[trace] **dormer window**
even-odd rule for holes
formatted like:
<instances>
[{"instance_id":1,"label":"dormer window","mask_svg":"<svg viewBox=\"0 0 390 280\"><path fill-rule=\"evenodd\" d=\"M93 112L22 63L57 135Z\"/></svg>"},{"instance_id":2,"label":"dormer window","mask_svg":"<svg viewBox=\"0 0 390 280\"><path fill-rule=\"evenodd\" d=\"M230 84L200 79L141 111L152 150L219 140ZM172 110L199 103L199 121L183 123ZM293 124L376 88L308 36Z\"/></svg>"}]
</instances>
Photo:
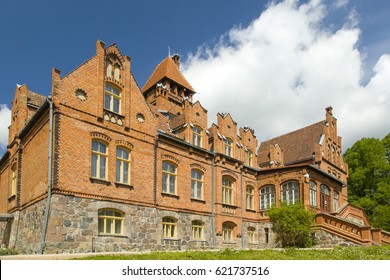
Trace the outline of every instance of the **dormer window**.
<instances>
[{"instance_id":1,"label":"dormer window","mask_svg":"<svg viewBox=\"0 0 390 280\"><path fill-rule=\"evenodd\" d=\"M226 138L224 141L225 145L224 151L225 155L229 156L230 157L234 156L233 155L233 142L230 138Z\"/></svg>"},{"instance_id":2,"label":"dormer window","mask_svg":"<svg viewBox=\"0 0 390 280\"><path fill-rule=\"evenodd\" d=\"M105 87L104 105L104 109L120 114L120 109L121 93L120 89L111 84L106 84Z\"/></svg>"},{"instance_id":3,"label":"dormer window","mask_svg":"<svg viewBox=\"0 0 390 280\"><path fill-rule=\"evenodd\" d=\"M192 129L193 133L193 145L200 147L202 147L202 131L200 127L196 126L195 125Z\"/></svg>"}]
</instances>

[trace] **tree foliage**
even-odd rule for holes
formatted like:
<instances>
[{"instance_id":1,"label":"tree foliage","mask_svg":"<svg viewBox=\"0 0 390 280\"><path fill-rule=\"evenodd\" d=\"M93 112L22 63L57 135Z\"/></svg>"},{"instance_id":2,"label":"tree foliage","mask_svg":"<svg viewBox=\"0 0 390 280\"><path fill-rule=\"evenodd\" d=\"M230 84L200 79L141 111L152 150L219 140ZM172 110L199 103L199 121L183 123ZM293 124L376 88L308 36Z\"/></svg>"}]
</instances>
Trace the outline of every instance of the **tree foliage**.
<instances>
[{"instance_id":1,"label":"tree foliage","mask_svg":"<svg viewBox=\"0 0 390 280\"><path fill-rule=\"evenodd\" d=\"M283 248L290 247L309 247L313 245L312 233L312 229L311 227L314 223L315 214L312 212L304 208L303 204L296 204L290 205L282 204L281 207L273 207L269 210L268 214L270 218L272 225L272 229L276 234L276 242L280 242L280 243Z\"/></svg>"},{"instance_id":2,"label":"tree foliage","mask_svg":"<svg viewBox=\"0 0 390 280\"><path fill-rule=\"evenodd\" d=\"M344 160L348 163L349 169L348 190L349 202L364 208L373 226L390 231L390 157L390 133L385 138L381 140L374 138L364 138L354 143L352 147L346 150L344 156Z\"/></svg>"}]
</instances>

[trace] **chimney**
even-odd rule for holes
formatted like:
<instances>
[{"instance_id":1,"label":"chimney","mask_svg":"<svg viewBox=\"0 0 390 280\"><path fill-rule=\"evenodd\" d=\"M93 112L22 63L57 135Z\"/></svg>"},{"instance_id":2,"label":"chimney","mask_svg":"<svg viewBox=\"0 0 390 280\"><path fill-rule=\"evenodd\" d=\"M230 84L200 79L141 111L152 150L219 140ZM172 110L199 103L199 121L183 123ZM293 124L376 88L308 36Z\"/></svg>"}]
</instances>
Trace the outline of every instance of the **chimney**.
<instances>
[{"instance_id":1,"label":"chimney","mask_svg":"<svg viewBox=\"0 0 390 280\"><path fill-rule=\"evenodd\" d=\"M172 58L178 69L180 69L180 56L178 54L174 54L172 57Z\"/></svg>"},{"instance_id":2,"label":"chimney","mask_svg":"<svg viewBox=\"0 0 390 280\"><path fill-rule=\"evenodd\" d=\"M326 109L325 107L326 112L330 114L331 116L332 114L332 110L334 109L330 106L329 105Z\"/></svg>"}]
</instances>

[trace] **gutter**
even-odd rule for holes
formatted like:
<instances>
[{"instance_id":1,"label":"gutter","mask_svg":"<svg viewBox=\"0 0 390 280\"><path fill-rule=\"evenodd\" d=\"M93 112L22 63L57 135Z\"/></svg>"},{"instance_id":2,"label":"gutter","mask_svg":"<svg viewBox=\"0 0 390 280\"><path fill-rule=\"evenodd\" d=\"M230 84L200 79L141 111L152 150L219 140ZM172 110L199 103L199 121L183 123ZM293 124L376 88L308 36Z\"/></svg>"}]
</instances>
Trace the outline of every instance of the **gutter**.
<instances>
[{"instance_id":1,"label":"gutter","mask_svg":"<svg viewBox=\"0 0 390 280\"><path fill-rule=\"evenodd\" d=\"M212 247L215 248L216 246L216 236L215 231L216 233L215 226L215 155L213 155L212 160L212 204L211 202L212 210L212 214L211 218L212 228L211 227L212 235Z\"/></svg>"},{"instance_id":2,"label":"gutter","mask_svg":"<svg viewBox=\"0 0 390 280\"><path fill-rule=\"evenodd\" d=\"M52 182L52 161L53 139L53 108L52 95L50 94L47 99L47 100L49 104L49 132L48 155L48 194L46 202L46 206L45 210L44 219L43 230L40 242L40 246L39 253L43 254L44 250L46 234L47 230L49 216L51 200Z\"/></svg>"}]
</instances>

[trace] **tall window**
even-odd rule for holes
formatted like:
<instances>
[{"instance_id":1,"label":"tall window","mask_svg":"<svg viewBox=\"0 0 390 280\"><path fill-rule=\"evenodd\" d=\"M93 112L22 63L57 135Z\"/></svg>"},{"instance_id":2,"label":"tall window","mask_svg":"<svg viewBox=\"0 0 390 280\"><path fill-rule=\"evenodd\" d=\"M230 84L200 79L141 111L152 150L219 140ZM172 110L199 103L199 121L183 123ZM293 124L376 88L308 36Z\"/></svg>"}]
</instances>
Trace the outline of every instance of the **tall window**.
<instances>
[{"instance_id":1,"label":"tall window","mask_svg":"<svg viewBox=\"0 0 390 280\"><path fill-rule=\"evenodd\" d=\"M102 179L106 179L107 161L107 146L103 143L99 141L93 140L92 143L92 177L95 178Z\"/></svg>"},{"instance_id":2,"label":"tall window","mask_svg":"<svg viewBox=\"0 0 390 280\"><path fill-rule=\"evenodd\" d=\"M271 185L263 187L260 190L260 209L263 210L269 209L271 206L275 204L275 187Z\"/></svg>"},{"instance_id":3,"label":"tall window","mask_svg":"<svg viewBox=\"0 0 390 280\"><path fill-rule=\"evenodd\" d=\"M317 187L315 182L311 181L310 182L310 205L312 206L316 206L317 204Z\"/></svg>"},{"instance_id":4,"label":"tall window","mask_svg":"<svg viewBox=\"0 0 390 280\"><path fill-rule=\"evenodd\" d=\"M167 161L163 161L162 166L162 192L165 193L172 194L176 194L176 183L177 169L176 165L172 163Z\"/></svg>"},{"instance_id":5,"label":"tall window","mask_svg":"<svg viewBox=\"0 0 390 280\"><path fill-rule=\"evenodd\" d=\"M246 208L250 210L253 210L254 208L254 188L251 186L247 186L246 189Z\"/></svg>"},{"instance_id":6,"label":"tall window","mask_svg":"<svg viewBox=\"0 0 390 280\"><path fill-rule=\"evenodd\" d=\"M246 163L248 166L252 166L253 162L253 152L250 150L249 149L246 153Z\"/></svg>"},{"instance_id":7,"label":"tall window","mask_svg":"<svg viewBox=\"0 0 390 280\"><path fill-rule=\"evenodd\" d=\"M201 171L194 169L192 170L191 171L191 197L197 199L203 199L203 174Z\"/></svg>"},{"instance_id":8,"label":"tall window","mask_svg":"<svg viewBox=\"0 0 390 280\"><path fill-rule=\"evenodd\" d=\"M106 64L106 76L110 78L112 77L112 65L110 61L107 61Z\"/></svg>"},{"instance_id":9,"label":"tall window","mask_svg":"<svg viewBox=\"0 0 390 280\"><path fill-rule=\"evenodd\" d=\"M192 139L193 145L200 147L202 147L202 131L200 127L196 126L193 126L195 127L192 127L192 132L193 136Z\"/></svg>"},{"instance_id":10,"label":"tall window","mask_svg":"<svg viewBox=\"0 0 390 280\"><path fill-rule=\"evenodd\" d=\"M248 227L247 230L248 237L248 241L249 243L253 243L257 242L257 240L256 229L253 227Z\"/></svg>"},{"instance_id":11,"label":"tall window","mask_svg":"<svg viewBox=\"0 0 390 280\"><path fill-rule=\"evenodd\" d=\"M114 80L119 81L120 79L120 66L117 64L115 64L114 67Z\"/></svg>"},{"instance_id":12,"label":"tall window","mask_svg":"<svg viewBox=\"0 0 390 280\"><path fill-rule=\"evenodd\" d=\"M116 113L120 114L120 109L121 93L119 89L113 85L109 84L106 84L105 87L104 107L106 109Z\"/></svg>"},{"instance_id":13,"label":"tall window","mask_svg":"<svg viewBox=\"0 0 390 280\"><path fill-rule=\"evenodd\" d=\"M177 220L173 218L169 217L164 217L162 221L163 223L163 237L166 238L176 238L177 234Z\"/></svg>"},{"instance_id":14,"label":"tall window","mask_svg":"<svg viewBox=\"0 0 390 280\"><path fill-rule=\"evenodd\" d=\"M233 157L233 142L230 138L226 138L224 141L224 145L225 145L224 147L225 155L230 156L228 157Z\"/></svg>"},{"instance_id":15,"label":"tall window","mask_svg":"<svg viewBox=\"0 0 390 280\"><path fill-rule=\"evenodd\" d=\"M204 229L204 223L200 221L192 221L192 239L196 240L200 240L204 239L204 233L203 235Z\"/></svg>"},{"instance_id":16,"label":"tall window","mask_svg":"<svg viewBox=\"0 0 390 280\"><path fill-rule=\"evenodd\" d=\"M116 182L125 184L129 184L130 163L130 152L126 149L121 147L117 147L116 152Z\"/></svg>"},{"instance_id":17,"label":"tall window","mask_svg":"<svg viewBox=\"0 0 390 280\"><path fill-rule=\"evenodd\" d=\"M337 210L339 206L339 196L338 192L334 191L333 196L333 211L337 211Z\"/></svg>"},{"instance_id":18,"label":"tall window","mask_svg":"<svg viewBox=\"0 0 390 280\"><path fill-rule=\"evenodd\" d=\"M291 181L284 183L281 187L281 200L289 205L291 204L295 204L299 203L299 186L297 181Z\"/></svg>"},{"instance_id":19,"label":"tall window","mask_svg":"<svg viewBox=\"0 0 390 280\"><path fill-rule=\"evenodd\" d=\"M320 202L321 210L326 211L324 212L329 212L330 210L330 192L329 188L325 185L321 185L320 188Z\"/></svg>"},{"instance_id":20,"label":"tall window","mask_svg":"<svg viewBox=\"0 0 390 280\"><path fill-rule=\"evenodd\" d=\"M231 178L226 176L222 178L222 203L227 204L233 205L233 188L234 180Z\"/></svg>"},{"instance_id":21,"label":"tall window","mask_svg":"<svg viewBox=\"0 0 390 280\"><path fill-rule=\"evenodd\" d=\"M230 223L226 222L222 224L222 235L223 241L233 241L233 235L234 225Z\"/></svg>"},{"instance_id":22,"label":"tall window","mask_svg":"<svg viewBox=\"0 0 390 280\"><path fill-rule=\"evenodd\" d=\"M124 213L120 211L112 209L99 209L98 212L98 230L99 234L123 234L123 227Z\"/></svg>"},{"instance_id":23,"label":"tall window","mask_svg":"<svg viewBox=\"0 0 390 280\"><path fill-rule=\"evenodd\" d=\"M17 163L13 164L11 170L12 174L11 181L11 192L10 196L15 196L17 193Z\"/></svg>"}]
</instances>

